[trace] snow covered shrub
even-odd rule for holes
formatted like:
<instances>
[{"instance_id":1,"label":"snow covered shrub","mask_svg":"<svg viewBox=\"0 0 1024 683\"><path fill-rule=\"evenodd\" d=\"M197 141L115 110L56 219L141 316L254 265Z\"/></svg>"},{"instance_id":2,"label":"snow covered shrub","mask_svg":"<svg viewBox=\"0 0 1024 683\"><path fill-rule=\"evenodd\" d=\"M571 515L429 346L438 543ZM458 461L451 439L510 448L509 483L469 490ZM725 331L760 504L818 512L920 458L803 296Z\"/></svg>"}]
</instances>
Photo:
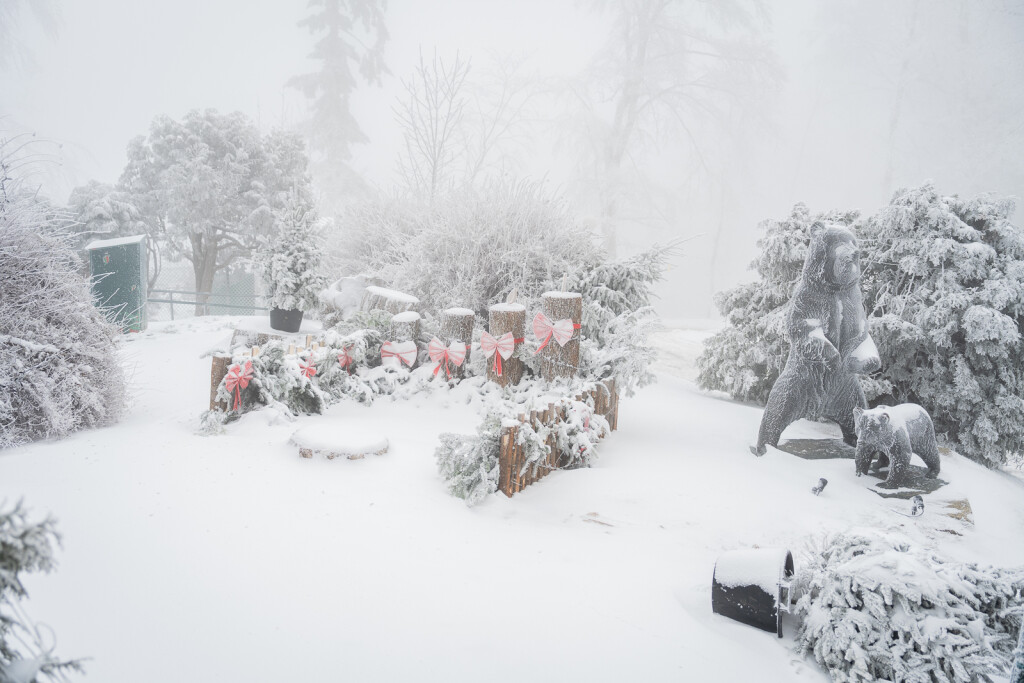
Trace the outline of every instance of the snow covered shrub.
<instances>
[{"instance_id":1,"label":"snow covered shrub","mask_svg":"<svg viewBox=\"0 0 1024 683\"><path fill-rule=\"evenodd\" d=\"M973 683L1006 674L1024 611L1024 569L1003 569L951 562L932 551L912 546L905 538L894 535L862 534L855 531L828 539L820 550L809 555L794 579L795 613L804 620L796 636L798 648L805 654L812 654L837 683L881 680L908 683Z\"/></svg>"},{"instance_id":2,"label":"snow covered shrub","mask_svg":"<svg viewBox=\"0 0 1024 683\"><path fill-rule=\"evenodd\" d=\"M80 662L56 659L52 654L52 642L44 643L44 633L32 623L17 603L28 596L20 577L22 573L41 571L48 572L54 568L53 551L59 540L52 517L36 523L29 522L27 512L19 502L11 510L0 510L0 681L7 683L30 683L44 679L60 681L65 679L64 673L71 671L83 672Z\"/></svg>"},{"instance_id":3,"label":"snow covered shrub","mask_svg":"<svg viewBox=\"0 0 1024 683\"><path fill-rule=\"evenodd\" d=\"M445 482L450 494L465 500L467 506L475 505L497 490L502 415L496 412L489 412L479 427L476 436L445 433L440 435L441 444L435 451L438 470Z\"/></svg>"},{"instance_id":4,"label":"snow covered shrub","mask_svg":"<svg viewBox=\"0 0 1024 683\"><path fill-rule=\"evenodd\" d=\"M321 269L323 250L320 242L321 238L316 211L309 201L294 191L283 208L274 212L274 232L272 238L257 252L256 259L262 279L267 287L268 303L271 308L306 311L315 309L318 302L317 295L326 284Z\"/></svg>"},{"instance_id":5,"label":"snow covered shrub","mask_svg":"<svg viewBox=\"0 0 1024 683\"><path fill-rule=\"evenodd\" d=\"M94 304L88 280L79 271L80 263L71 248L71 238L59 225L66 220L30 195L18 192L14 182L3 176L0 168L0 449L38 439L64 436L77 430L114 422L122 412L126 398L125 381L117 355L118 328L108 322Z\"/></svg>"},{"instance_id":6,"label":"snow covered shrub","mask_svg":"<svg viewBox=\"0 0 1024 683\"><path fill-rule=\"evenodd\" d=\"M1014 209L1013 201L984 195L971 199L940 195L931 184L898 192L889 205L867 221L860 230L865 250L865 298L870 314L871 333L878 346L887 383L875 391L889 403L914 402L926 407L938 431L955 450L989 466L1005 462L1008 454L1024 452L1024 279L1024 230L1009 221Z\"/></svg>"},{"instance_id":7,"label":"snow covered shrub","mask_svg":"<svg viewBox=\"0 0 1024 683\"><path fill-rule=\"evenodd\" d=\"M794 289L800 278L810 239L810 227L819 221L851 227L858 216L856 211L812 214L804 204L796 204L788 218L782 220L768 219L760 224L765 234L756 244L762 252L749 266L759 274L757 280L715 295L715 302L721 314L727 318L728 326L709 338L697 363L699 372L698 383L702 388L726 392L735 399L765 402L772 387L784 367L789 350L786 328L787 306Z\"/></svg>"},{"instance_id":8,"label":"snow covered shrub","mask_svg":"<svg viewBox=\"0 0 1024 683\"><path fill-rule=\"evenodd\" d=\"M452 306L466 306L485 319L489 305L503 301L514 288L518 290L522 304L530 297L538 297L581 263L592 263L601 260L593 236L575 220L564 201L547 194L540 183L503 181L488 184L480 189L463 189L430 201L398 198L387 198L353 208L342 220L337 262L345 275L365 274L378 277L392 287L417 295L427 311L439 311Z\"/></svg>"}]
</instances>

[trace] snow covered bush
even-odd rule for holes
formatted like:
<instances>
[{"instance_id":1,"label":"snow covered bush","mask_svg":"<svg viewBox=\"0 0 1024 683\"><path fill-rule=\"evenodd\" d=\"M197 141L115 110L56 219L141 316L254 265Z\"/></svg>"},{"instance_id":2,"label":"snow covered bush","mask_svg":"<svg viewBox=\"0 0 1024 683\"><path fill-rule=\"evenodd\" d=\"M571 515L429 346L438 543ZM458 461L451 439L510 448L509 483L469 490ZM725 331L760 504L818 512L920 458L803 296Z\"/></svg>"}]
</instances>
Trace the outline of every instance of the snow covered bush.
<instances>
[{"instance_id":1,"label":"snow covered bush","mask_svg":"<svg viewBox=\"0 0 1024 683\"><path fill-rule=\"evenodd\" d=\"M256 259L260 274L267 288L268 304L271 308L305 311L315 309L318 303L317 295L326 283L321 271L322 252L321 238L316 211L309 200L293 192L284 207L274 212L273 237L257 252Z\"/></svg>"},{"instance_id":2,"label":"snow covered bush","mask_svg":"<svg viewBox=\"0 0 1024 683\"><path fill-rule=\"evenodd\" d=\"M579 264L597 262L600 253L593 236L576 221L563 199L548 195L540 183L507 181L487 184L482 189L463 189L427 202L406 198L385 198L353 208L342 220L339 251L334 257L344 275L365 274L375 276L398 290L416 294L428 311L439 311L454 306L465 306L486 319L488 305L504 301L513 288L518 290L521 304L554 287L564 274L572 273Z\"/></svg>"},{"instance_id":3,"label":"snow covered bush","mask_svg":"<svg viewBox=\"0 0 1024 683\"><path fill-rule=\"evenodd\" d=\"M1024 230L1010 221L1015 206L1011 200L984 195L971 199L940 195L930 183L896 193L891 203L864 223L859 232L866 251L865 300L869 307L871 332L880 351L885 381L873 389L884 403L915 402L925 407L931 415L937 432L957 451L989 466L1004 463L1009 454L1024 452L1024 270Z\"/></svg>"},{"instance_id":4,"label":"snow covered bush","mask_svg":"<svg viewBox=\"0 0 1024 683\"><path fill-rule=\"evenodd\" d=\"M976 683L1007 674L1024 610L1024 569L1002 569L952 562L930 550L912 545L902 536L852 531L827 540L819 551L810 554L794 579L795 613L803 620L796 637L798 648L805 654L812 654L837 683L881 680L908 683Z\"/></svg>"},{"instance_id":5,"label":"snow covered bush","mask_svg":"<svg viewBox=\"0 0 1024 683\"><path fill-rule=\"evenodd\" d=\"M88 280L79 272L80 262L71 247L71 237L59 226L67 220L29 194L18 191L17 183L3 175L0 167L0 449L39 439L64 436L77 430L115 422L124 408L126 398L125 381L117 355L118 328L108 322L94 304Z\"/></svg>"},{"instance_id":6,"label":"snow covered bush","mask_svg":"<svg viewBox=\"0 0 1024 683\"><path fill-rule=\"evenodd\" d=\"M19 503L9 510L0 509L0 680L4 683L31 683L44 680L66 681L64 673L71 671L83 672L80 662L61 660L53 656L52 651L52 636L45 638L45 631L33 624L18 603L27 596L20 574L40 571L49 572L54 568L53 551L59 540L52 517L33 523L28 520L27 510Z\"/></svg>"},{"instance_id":7,"label":"snow covered bush","mask_svg":"<svg viewBox=\"0 0 1024 683\"><path fill-rule=\"evenodd\" d=\"M698 383L702 388L726 392L737 400L764 402L785 364L789 349L786 331L787 304L800 277L811 236L810 229L817 221L851 227L858 216L857 212L832 212L812 214L804 204L797 204L787 219L769 219L760 223L765 235L756 243L761 253L749 266L758 273L758 279L715 295L715 303L729 324L706 341L704 350L697 362L699 372Z\"/></svg>"}]
</instances>

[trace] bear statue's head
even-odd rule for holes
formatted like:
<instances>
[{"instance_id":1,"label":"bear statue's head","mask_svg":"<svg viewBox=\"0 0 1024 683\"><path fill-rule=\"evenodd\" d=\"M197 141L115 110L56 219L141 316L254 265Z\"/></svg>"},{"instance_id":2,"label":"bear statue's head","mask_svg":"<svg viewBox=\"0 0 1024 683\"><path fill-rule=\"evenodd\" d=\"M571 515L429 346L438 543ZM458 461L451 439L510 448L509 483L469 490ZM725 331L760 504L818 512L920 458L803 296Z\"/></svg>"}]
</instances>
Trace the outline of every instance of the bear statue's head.
<instances>
[{"instance_id":1,"label":"bear statue's head","mask_svg":"<svg viewBox=\"0 0 1024 683\"><path fill-rule=\"evenodd\" d=\"M836 226L827 226L821 223L817 223L810 228L812 237L804 267L803 278L830 289L842 289L857 283L861 274L858 249L855 237L849 230Z\"/></svg>"},{"instance_id":2,"label":"bear statue's head","mask_svg":"<svg viewBox=\"0 0 1024 683\"><path fill-rule=\"evenodd\" d=\"M854 408L855 428L859 443L869 447L873 446L882 449L887 449L893 445L895 438L890 415L886 411L884 405L873 409L865 410L859 407Z\"/></svg>"}]
</instances>

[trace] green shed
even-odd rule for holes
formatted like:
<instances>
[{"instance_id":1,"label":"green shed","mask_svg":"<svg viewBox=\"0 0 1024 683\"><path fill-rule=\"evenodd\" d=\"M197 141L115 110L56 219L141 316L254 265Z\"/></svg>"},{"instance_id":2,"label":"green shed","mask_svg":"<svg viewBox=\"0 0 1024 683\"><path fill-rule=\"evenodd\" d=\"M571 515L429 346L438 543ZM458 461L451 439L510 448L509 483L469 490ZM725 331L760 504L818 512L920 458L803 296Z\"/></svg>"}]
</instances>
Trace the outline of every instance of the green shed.
<instances>
[{"instance_id":1,"label":"green shed","mask_svg":"<svg viewBox=\"0 0 1024 683\"><path fill-rule=\"evenodd\" d=\"M124 332L136 332L144 330L147 325L146 305L147 301L148 264L146 251L147 247L145 234L114 239L95 241L87 245L92 277L92 290L98 306L102 308L111 321L120 325Z\"/></svg>"}]
</instances>

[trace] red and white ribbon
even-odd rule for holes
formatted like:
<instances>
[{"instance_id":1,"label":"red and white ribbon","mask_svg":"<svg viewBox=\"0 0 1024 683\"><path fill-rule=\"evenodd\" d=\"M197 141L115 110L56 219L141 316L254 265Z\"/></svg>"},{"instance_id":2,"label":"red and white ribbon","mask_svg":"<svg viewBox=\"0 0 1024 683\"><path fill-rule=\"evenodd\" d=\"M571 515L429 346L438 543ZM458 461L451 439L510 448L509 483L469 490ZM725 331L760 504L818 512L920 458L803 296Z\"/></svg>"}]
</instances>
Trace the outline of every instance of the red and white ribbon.
<instances>
[{"instance_id":1,"label":"red and white ribbon","mask_svg":"<svg viewBox=\"0 0 1024 683\"><path fill-rule=\"evenodd\" d=\"M301 373L308 379L313 377L316 373L317 369L312 359L308 361L299 360L299 365Z\"/></svg>"},{"instance_id":2,"label":"red and white ribbon","mask_svg":"<svg viewBox=\"0 0 1024 683\"><path fill-rule=\"evenodd\" d=\"M538 354L546 347L553 337L562 348L572 339L575 330L580 329L581 325L574 322L570 319L563 319L553 323L544 313L538 313L533 320L533 330L536 337L543 340L534 355Z\"/></svg>"},{"instance_id":3,"label":"red and white ribbon","mask_svg":"<svg viewBox=\"0 0 1024 683\"><path fill-rule=\"evenodd\" d=\"M243 366L235 364L230 367L226 376L225 385L229 393L234 392L235 398L233 410L238 410L241 404L240 395L240 391L248 386L249 381L253 378L252 362L247 360Z\"/></svg>"},{"instance_id":4,"label":"red and white ribbon","mask_svg":"<svg viewBox=\"0 0 1024 683\"><path fill-rule=\"evenodd\" d=\"M481 349L487 358L494 356L494 367L495 375L499 377L502 376L502 360L508 360L514 351L516 345L524 342L524 338L514 338L513 333L509 331L497 338L485 331L481 335Z\"/></svg>"},{"instance_id":5,"label":"red and white ribbon","mask_svg":"<svg viewBox=\"0 0 1024 683\"><path fill-rule=\"evenodd\" d=\"M417 347L415 341L395 342L388 341L382 345L381 352L382 364L392 365L400 367L402 363L411 368L416 361L417 351Z\"/></svg>"},{"instance_id":6,"label":"red and white ribbon","mask_svg":"<svg viewBox=\"0 0 1024 683\"><path fill-rule=\"evenodd\" d=\"M430 359L438 364L433 373L436 377L443 364L446 374L446 378L450 379L450 364L453 364L457 367L462 365L467 354L467 345L454 340L446 347L435 337L429 342L428 351Z\"/></svg>"},{"instance_id":7,"label":"red and white ribbon","mask_svg":"<svg viewBox=\"0 0 1024 683\"><path fill-rule=\"evenodd\" d=\"M347 369L350 375L352 372L352 368L354 361L350 353L352 346L345 346L337 356L339 365L343 369Z\"/></svg>"}]
</instances>

